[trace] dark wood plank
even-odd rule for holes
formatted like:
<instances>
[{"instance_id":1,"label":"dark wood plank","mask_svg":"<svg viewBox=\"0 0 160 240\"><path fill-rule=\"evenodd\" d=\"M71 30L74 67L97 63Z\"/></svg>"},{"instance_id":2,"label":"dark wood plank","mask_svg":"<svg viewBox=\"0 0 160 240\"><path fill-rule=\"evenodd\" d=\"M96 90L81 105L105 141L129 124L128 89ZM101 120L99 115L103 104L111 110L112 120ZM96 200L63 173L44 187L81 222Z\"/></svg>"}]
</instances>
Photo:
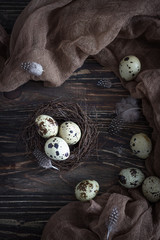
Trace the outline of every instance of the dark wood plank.
<instances>
[{"instance_id":1,"label":"dark wood plank","mask_svg":"<svg viewBox=\"0 0 160 240\"><path fill-rule=\"evenodd\" d=\"M142 113L138 122L131 124L126 124L123 129L116 135L110 137L107 133L107 128L115 114L115 104L125 97L129 96L128 91L123 88L120 82L113 73L107 71L92 58L88 58L82 67L75 72L61 87L55 88L44 88L42 82L35 82L31 81L23 86L21 96L14 100L8 99L0 92L0 197L0 239L13 240L36 240L40 239L43 228L50 216L63 206L68 203L75 200L74 192L74 188L77 183L84 179L94 179L98 181L100 185L100 190L99 194L104 193L111 185L117 184L117 175L122 168L133 167L137 167L145 171L144 161L132 155L129 145L130 138L134 134L140 132L147 133L150 137L152 129L150 129L146 120ZM39 167L33 157L27 158L23 143L19 143L18 137L23 127L24 122L39 104L40 104L56 98L62 98L79 103L91 118L96 122L99 132L97 149L87 158L82 160L82 164L77 168L71 171L64 173L58 173L53 170L45 170ZM2 14L6 14L9 21L4 24L7 30L11 31L13 25L16 18L29 1L22 1L0 0L0 21L3 20ZM97 82L101 79L107 79L111 81L112 85L110 89L98 87Z\"/></svg>"},{"instance_id":2,"label":"dark wood plank","mask_svg":"<svg viewBox=\"0 0 160 240\"><path fill-rule=\"evenodd\" d=\"M22 0L13 0L15 1L9 0L0 0L0 24L5 28L8 33L11 33L12 29L17 18L30 1L31 0L20 1Z\"/></svg>"},{"instance_id":3,"label":"dark wood plank","mask_svg":"<svg viewBox=\"0 0 160 240\"><path fill-rule=\"evenodd\" d=\"M130 95L122 86L119 80L115 77L113 73L108 72L93 59L89 58L82 67L78 70L59 88L44 88L41 82L36 83L32 81L23 86L23 90L22 94L18 99L12 100L7 99L1 94L0 138L1 154L0 193L1 191L0 204L1 211L0 222L0 236L6 239L39 239L43 228L48 218L62 206L71 201L75 200L74 193L74 187L80 181L88 178L97 180L100 185L100 194L106 191L112 185L117 183L117 174L122 168L131 167L138 167L145 171L144 161L133 156L130 150L129 143L131 137L134 133L143 132L151 135L151 130L142 113L138 123L126 124L123 130L113 137L107 135L107 128L112 119L115 115L115 104L123 98ZM97 122L98 129L100 132L98 140L98 147L96 151L86 159L82 165L72 171L64 173L58 173L53 170L44 170L38 166L34 159L27 159L25 156L25 150L23 144L18 144L17 139L24 122L28 117L40 103L48 101L59 97L78 102L93 120ZM97 86L97 81L103 78L110 79L113 86L109 89L102 88Z\"/></svg>"}]
</instances>

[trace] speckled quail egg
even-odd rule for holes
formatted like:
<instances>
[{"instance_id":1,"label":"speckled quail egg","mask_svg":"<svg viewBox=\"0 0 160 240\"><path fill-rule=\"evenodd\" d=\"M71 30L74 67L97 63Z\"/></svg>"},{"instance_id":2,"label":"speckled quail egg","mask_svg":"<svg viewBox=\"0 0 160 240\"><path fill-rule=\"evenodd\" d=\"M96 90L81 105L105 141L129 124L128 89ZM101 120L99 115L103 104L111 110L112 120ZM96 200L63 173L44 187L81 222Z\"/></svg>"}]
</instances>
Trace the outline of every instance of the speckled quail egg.
<instances>
[{"instance_id":1,"label":"speckled quail egg","mask_svg":"<svg viewBox=\"0 0 160 240\"><path fill-rule=\"evenodd\" d=\"M57 160L66 160L70 155L70 150L68 145L62 138L58 137L53 137L51 138L46 141L44 149L47 156L52 159Z\"/></svg>"},{"instance_id":2,"label":"speckled quail egg","mask_svg":"<svg viewBox=\"0 0 160 240\"><path fill-rule=\"evenodd\" d=\"M119 72L121 77L127 81L133 80L137 75L140 71L141 67L141 64L139 60L136 56L129 55L129 56L124 57L121 61L119 67Z\"/></svg>"},{"instance_id":3,"label":"speckled quail egg","mask_svg":"<svg viewBox=\"0 0 160 240\"><path fill-rule=\"evenodd\" d=\"M138 133L138 134L133 135L130 141L130 146L134 155L138 156L139 158L146 159L149 155L152 149L152 143L150 139L146 134L142 133Z\"/></svg>"},{"instance_id":4,"label":"speckled quail egg","mask_svg":"<svg viewBox=\"0 0 160 240\"><path fill-rule=\"evenodd\" d=\"M73 145L77 143L80 140L81 136L81 131L78 125L75 123L71 121L67 121L65 122L60 125L59 132L59 136L65 140L69 145Z\"/></svg>"},{"instance_id":5,"label":"speckled quail egg","mask_svg":"<svg viewBox=\"0 0 160 240\"><path fill-rule=\"evenodd\" d=\"M93 180L84 180L82 181L78 184L76 185L75 190L75 195L78 200L83 201L87 201L93 199L95 197L99 190L99 185L97 181Z\"/></svg>"},{"instance_id":6,"label":"speckled quail egg","mask_svg":"<svg viewBox=\"0 0 160 240\"><path fill-rule=\"evenodd\" d=\"M136 168L127 168L122 170L121 170L118 176L119 178L119 183L123 186L127 188L136 188L141 185L145 178L145 176L140 169Z\"/></svg>"},{"instance_id":7,"label":"speckled quail egg","mask_svg":"<svg viewBox=\"0 0 160 240\"><path fill-rule=\"evenodd\" d=\"M143 193L146 198L147 199L151 202L156 202L160 200L160 179L158 177L154 176L150 176L145 179L143 183L142 188Z\"/></svg>"},{"instance_id":8,"label":"speckled quail egg","mask_svg":"<svg viewBox=\"0 0 160 240\"><path fill-rule=\"evenodd\" d=\"M45 138L49 138L53 136L56 136L58 132L58 125L56 121L51 117L47 115L40 115L36 118L35 123L38 128L38 132L41 136Z\"/></svg>"}]
</instances>

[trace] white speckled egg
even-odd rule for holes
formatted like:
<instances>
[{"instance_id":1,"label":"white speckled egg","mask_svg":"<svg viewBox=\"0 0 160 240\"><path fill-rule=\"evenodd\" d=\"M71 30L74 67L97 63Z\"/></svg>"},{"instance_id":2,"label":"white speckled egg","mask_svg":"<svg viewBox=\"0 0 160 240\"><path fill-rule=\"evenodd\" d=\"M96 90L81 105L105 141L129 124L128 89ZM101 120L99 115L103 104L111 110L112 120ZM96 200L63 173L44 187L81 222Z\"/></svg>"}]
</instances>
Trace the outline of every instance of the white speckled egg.
<instances>
[{"instance_id":1,"label":"white speckled egg","mask_svg":"<svg viewBox=\"0 0 160 240\"><path fill-rule=\"evenodd\" d=\"M123 186L127 188L136 188L141 185L145 178L145 176L142 172L142 171L137 168L128 168L121 170L118 176L119 178L119 183Z\"/></svg>"},{"instance_id":2,"label":"white speckled egg","mask_svg":"<svg viewBox=\"0 0 160 240\"><path fill-rule=\"evenodd\" d=\"M146 198L147 199L151 202L156 202L160 200L160 180L159 178L154 176L149 176L151 177L147 177L143 183L142 188L143 193Z\"/></svg>"},{"instance_id":3,"label":"white speckled egg","mask_svg":"<svg viewBox=\"0 0 160 240\"><path fill-rule=\"evenodd\" d=\"M73 145L77 143L80 140L81 136L81 131L78 125L75 123L71 121L67 121L65 122L60 125L59 132L59 136L65 140L69 145Z\"/></svg>"},{"instance_id":4,"label":"white speckled egg","mask_svg":"<svg viewBox=\"0 0 160 240\"><path fill-rule=\"evenodd\" d=\"M87 201L93 199L95 197L99 190L99 185L97 181L93 180L84 180L82 181L78 184L76 185L75 190L75 195L78 200L83 201Z\"/></svg>"},{"instance_id":5,"label":"white speckled egg","mask_svg":"<svg viewBox=\"0 0 160 240\"><path fill-rule=\"evenodd\" d=\"M138 156L139 158L146 159L149 155L152 149L152 143L150 139L146 134L142 133L138 133L138 134L133 135L130 141L130 146L134 155Z\"/></svg>"},{"instance_id":6,"label":"white speckled egg","mask_svg":"<svg viewBox=\"0 0 160 240\"><path fill-rule=\"evenodd\" d=\"M56 121L51 117L47 115L40 115L36 118L35 123L38 128L38 132L41 136L45 138L49 138L53 136L56 136L58 132L58 125Z\"/></svg>"},{"instance_id":7,"label":"white speckled egg","mask_svg":"<svg viewBox=\"0 0 160 240\"><path fill-rule=\"evenodd\" d=\"M53 137L51 138L46 141L44 149L47 156L52 159L55 160L66 160L70 155L70 150L68 145L62 138L58 137Z\"/></svg>"},{"instance_id":8,"label":"white speckled egg","mask_svg":"<svg viewBox=\"0 0 160 240\"><path fill-rule=\"evenodd\" d=\"M137 75L140 71L141 67L141 64L138 58L135 56L129 55L131 56L127 56L122 59L119 66L119 72L121 77L127 81L133 80Z\"/></svg>"}]
</instances>

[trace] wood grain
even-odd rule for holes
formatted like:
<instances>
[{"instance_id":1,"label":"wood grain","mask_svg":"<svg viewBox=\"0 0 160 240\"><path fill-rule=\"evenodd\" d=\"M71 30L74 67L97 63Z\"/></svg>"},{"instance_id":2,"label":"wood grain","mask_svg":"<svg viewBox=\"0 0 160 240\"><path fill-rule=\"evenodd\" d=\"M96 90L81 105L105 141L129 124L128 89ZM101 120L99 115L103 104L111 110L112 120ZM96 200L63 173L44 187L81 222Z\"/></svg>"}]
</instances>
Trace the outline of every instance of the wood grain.
<instances>
[{"instance_id":1,"label":"wood grain","mask_svg":"<svg viewBox=\"0 0 160 240\"><path fill-rule=\"evenodd\" d=\"M0 24L5 28L8 33L11 33L12 29L17 18L20 14L22 11L30 1L31 0L20 1L22 0L0 0Z\"/></svg>"},{"instance_id":2,"label":"wood grain","mask_svg":"<svg viewBox=\"0 0 160 240\"><path fill-rule=\"evenodd\" d=\"M107 128L115 114L115 104L125 97L130 95L122 86L120 82L113 73L107 71L91 57L86 60L83 66L74 73L61 87L55 88L44 88L42 82L35 82L31 81L23 86L21 96L15 100L11 100L4 97L3 93L0 94L0 192L0 239L13 240L39 240L45 224L51 215L63 206L68 203L75 200L74 192L74 188L77 183L84 179L94 179L98 181L100 185L100 190L99 194L106 192L108 188L114 184L118 184L117 175L122 168L133 167L137 167L145 171L144 161L132 155L129 145L130 138L134 134L140 132L146 133L150 136L152 129L150 129L142 113L138 122L131 124L125 124L124 128L117 134L113 136L107 135ZM97 124L99 133L97 149L87 158L82 160L82 164L77 168L71 171L63 173L58 173L53 170L45 170L39 167L37 163L33 157L27 158L23 143L19 141L19 135L22 131L24 122L39 104L49 101L56 98L59 98L79 103L87 113ZM5 12L10 19L6 26L8 30L12 27L17 16L29 1L8 1L0 1L0 13ZM101 79L109 79L112 84L110 89L98 87L97 82Z\"/></svg>"},{"instance_id":3,"label":"wood grain","mask_svg":"<svg viewBox=\"0 0 160 240\"><path fill-rule=\"evenodd\" d=\"M133 124L126 124L122 131L118 134L114 136L107 136L107 128L112 119L115 115L114 111L116 102L120 101L124 97L130 96L129 94L122 86L119 80L113 74L108 72L93 59L89 58L82 67L59 88L44 88L41 82L36 83L32 81L22 87L23 93L18 99L12 100L7 99L1 94L0 136L1 156L0 189L1 197L0 206L1 210L0 221L0 239L40 239L43 228L49 217L61 207L71 201L75 200L74 193L74 187L80 181L88 178L97 180L100 185L100 194L105 192L110 186L117 183L117 174L122 168L131 167L137 167L144 170L144 161L133 156L129 147L129 141L133 133L144 132L150 135L151 131L142 113L138 122ZM46 102L56 98L63 98L79 103L92 119L97 122L99 132L98 145L96 151L86 159L82 161L82 165L70 172L58 174L55 170L45 170L39 167L34 158L26 158L25 150L23 144L18 142L18 137L25 121L38 105L43 102ZM102 88L97 86L97 81L103 78L110 79L113 86L109 89Z\"/></svg>"}]
</instances>

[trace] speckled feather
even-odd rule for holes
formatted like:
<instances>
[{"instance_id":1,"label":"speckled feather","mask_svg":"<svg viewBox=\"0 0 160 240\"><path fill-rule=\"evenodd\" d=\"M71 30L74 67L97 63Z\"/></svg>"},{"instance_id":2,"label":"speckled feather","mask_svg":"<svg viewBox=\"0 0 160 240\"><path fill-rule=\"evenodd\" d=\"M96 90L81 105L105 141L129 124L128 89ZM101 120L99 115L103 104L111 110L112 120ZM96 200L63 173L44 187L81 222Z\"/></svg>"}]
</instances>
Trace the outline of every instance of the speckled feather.
<instances>
[{"instance_id":1,"label":"speckled feather","mask_svg":"<svg viewBox=\"0 0 160 240\"><path fill-rule=\"evenodd\" d=\"M107 227L108 229L107 236L105 240L109 240L109 237L111 232L115 226L118 220L119 213L117 208L116 207L112 209L112 211L109 216L108 221Z\"/></svg>"},{"instance_id":2,"label":"speckled feather","mask_svg":"<svg viewBox=\"0 0 160 240\"><path fill-rule=\"evenodd\" d=\"M34 62L22 62L21 64L21 68L26 71L29 72L29 73L34 75L37 76L37 77L42 75L43 71L44 71L42 66L38 63Z\"/></svg>"},{"instance_id":3,"label":"speckled feather","mask_svg":"<svg viewBox=\"0 0 160 240\"><path fill-rule=\"evenodd\" d=\"M110 135L114 135L118 133L123 127L124 123L123 119L118 116L117 116L113 118L107 129L107 133Z\"/></svg>"},{"instance_id":4,"label":"speckled feather","mask_svg":"<svg viewBox=\"0 0 160 240\"><path fill-rule=\"evenodd\" d=\"M102 79L97 82L97 86L107 88L111 88L112 86L112 84L110 80L108 79Z\"/></svg>"},{"instance_id":5,"label":"speckled feather","mask_svg":"<svg viewBox=\"0 0 160 240\"><path fill-rule=\"evenodd\" d=\"M137 121L140 115L140 111L139 113L140 108L138 107L137 100L131 97L127 97L129 98L123 98L120 102L116 104L116 110L117 116L120 116L123 120L125 122L133 122Z\"/></svg>"},{"instance_id":6,"label":"speckled feather","mask_svg":"<svg viewBox=\"0 0 160 240\"><path fill-rule=\"evenodd\" d=\"M33 154L36 158L38 161L39 166L40 166L46 169L52 168L59 171L59 169L57 167L53 166L51 160L43 153L38 149L36 148L33 152Z\"/></svg>"},{"instance_id":7,"label":"speckled feather","mask_svg":"<svg viewBox=\"0 0 160 240\"><path fill-rule=\"evenodd\" d=\"M114 135L118 133L123 127L126 121L127 122L129 123L137 121L140 115L140 111L139 113L140 108L138 107L137 100L131 97L129 97L125 99L124 98L118 103L116 105L116 112L117 116L114 118L112 120L108 127L107 132L110 135Z\"/></svg>"}]
</instances>

